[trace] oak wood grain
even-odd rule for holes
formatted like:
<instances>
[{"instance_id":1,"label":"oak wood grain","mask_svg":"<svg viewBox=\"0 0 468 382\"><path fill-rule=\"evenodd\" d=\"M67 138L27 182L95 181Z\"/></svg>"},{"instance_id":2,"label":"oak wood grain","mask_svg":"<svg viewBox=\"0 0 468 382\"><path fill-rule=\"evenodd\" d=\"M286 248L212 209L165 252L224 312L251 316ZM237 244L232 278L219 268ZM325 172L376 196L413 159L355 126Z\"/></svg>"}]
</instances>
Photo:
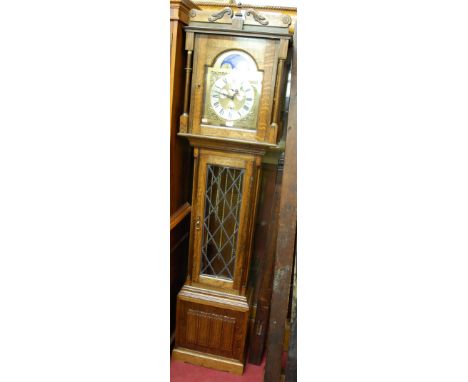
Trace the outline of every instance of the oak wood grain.
<instances>
[{"instance_id":1,"label":"oak wood grain","mask_svg":"<svg viewBox=\"0 0 468 382\"><path fill-rule=\"evenodd\" d=\"M205 289L184 286L178 296L177 311L176 349L184 348L219 356L242 362L245 356L245 342L249 312L249 305L246 297L231 295L227 293L211 292ZM211 339L216 336L221 339Z\"/></svg>"}]
</instances>

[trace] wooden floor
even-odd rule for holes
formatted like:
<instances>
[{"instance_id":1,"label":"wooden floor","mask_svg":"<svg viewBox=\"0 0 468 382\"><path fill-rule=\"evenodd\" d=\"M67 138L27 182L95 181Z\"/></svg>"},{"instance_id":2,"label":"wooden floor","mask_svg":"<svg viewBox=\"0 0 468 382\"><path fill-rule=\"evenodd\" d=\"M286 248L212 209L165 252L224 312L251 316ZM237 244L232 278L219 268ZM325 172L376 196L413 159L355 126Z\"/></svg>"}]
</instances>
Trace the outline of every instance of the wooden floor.
<instances>
[{"instance_id":1,"label":"wooden floor","mask_svg":"<svg viewBox=\"0 0 468 382\"><path fill-rule=\"evenodd\" d=\"M218 371L188 364L180 361L175 361L171 359L170 374L171 375L170 382L220 382L218 381L226 382L262 382L264 377L265 359L263 360L262 364L258 366L247 363L243 375L241 376L236 375L225 372Z\"/></svg>"}]
</instances>

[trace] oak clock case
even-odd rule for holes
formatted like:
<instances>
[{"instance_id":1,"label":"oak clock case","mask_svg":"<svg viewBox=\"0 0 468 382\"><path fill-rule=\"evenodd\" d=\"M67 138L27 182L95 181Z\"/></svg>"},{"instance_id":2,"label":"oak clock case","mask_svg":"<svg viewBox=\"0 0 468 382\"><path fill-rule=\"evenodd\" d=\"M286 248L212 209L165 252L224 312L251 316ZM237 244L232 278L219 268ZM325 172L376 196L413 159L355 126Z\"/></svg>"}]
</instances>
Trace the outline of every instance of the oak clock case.
<instances>
[{"instance_id":1,"label":"oak clock case","mask_svg":"<svg viewBox=\"0 0 468 382\"><path fill-rule=\"evenodd\" d=\"M229 7L214 15L207 11L191 12L192 21L186 29L187 60L184 111L180 119L179 136L189 138L194 154L192 208L188 272L187 279L177 298L175 347L172 357L191 363L239 374L243 373L252 294L248 284L249 266L251 261L256 209L259 194L262 158L267 151L277 149L277 141L281 132L278 120L281 102L283 70L289 42L288 26L291 20L277 15L269 21L269 26L259 24L263 16L259 15L249 19L246 15L252 14L253 10L239 11L234 15Z\"/></svg>"}]
</instances>

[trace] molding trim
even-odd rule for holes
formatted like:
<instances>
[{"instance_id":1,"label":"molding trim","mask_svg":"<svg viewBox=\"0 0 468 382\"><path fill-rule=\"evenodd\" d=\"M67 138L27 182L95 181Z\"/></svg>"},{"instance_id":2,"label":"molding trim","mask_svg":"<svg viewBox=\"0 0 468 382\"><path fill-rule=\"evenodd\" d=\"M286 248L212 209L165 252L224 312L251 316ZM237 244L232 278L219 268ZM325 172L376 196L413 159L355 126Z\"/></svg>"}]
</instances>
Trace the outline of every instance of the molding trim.
<instances>
[{"instance_id":1,"label":"molding trim","mask_svg":"<svg viewBox=\"0 0 468 382\"><path fill-rule=\"evenodd\" d=\"M262 5L246 4L242 3L242 8L250 8L266 10L277 11L285 11L298 12L296 7ZM225 7L230 5L233 6L237 6L237 4L235 1L234 3L226 1L227 2L209 1L200 1L192 0L193 3L199 6L204 6Z\"/></svg>"},{"instance_id":2,"label":"molding trim","mask_svg":"<svg viewBox=\"0 0 468 382\"><path fill-rule=\"evenodd\" d=\"M171 0L170 3L171 13L170 17L171 21L175 21L179 20L185 24L189 24L189 12L193 9L200 9L195 3L189 0Z\"/></svg>"},{"instance_id":3,"label":"molding trim","mask_svg":"<svg viewBox=\"0 0 468 382\"><path fill-rule=\"evenodd\" d=\"M179 136L188 138L190 143L192 146L223 150L229 149L229 151L260 155L264 155L267 150L273 150L278 149L277 145L259 142L241 140L228 138L204 136L186 133L178 133Z\"/></svg>"}]
</instances>

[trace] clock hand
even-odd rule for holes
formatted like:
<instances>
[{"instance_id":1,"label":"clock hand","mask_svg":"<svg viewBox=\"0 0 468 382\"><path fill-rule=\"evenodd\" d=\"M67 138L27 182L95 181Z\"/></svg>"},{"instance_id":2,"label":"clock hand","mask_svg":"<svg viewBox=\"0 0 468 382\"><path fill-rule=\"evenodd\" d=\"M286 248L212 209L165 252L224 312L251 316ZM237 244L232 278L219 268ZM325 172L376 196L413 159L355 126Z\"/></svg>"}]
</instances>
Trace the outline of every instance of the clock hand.
<instances>
[{"instance_id":1,"label":"clock hand","mask_svg":"<svg viewBox=\"0 0 468 382\"><path fill-rule=\"evenodd\" d=\"M224 95L226 97L227 97L232 100L234 99L235 94L232 96L231 96L228 94L214 90L216 92L219 94Z\"/></svg>"},{"instance_id":2,"label":"clock hand","mask_svg":"<svg viewBox=\"0 0 468 382\"><path fill-rule=\"evenodd\" d=\"M233 91L233 95L230 97L233 101L235 99L233 98L239 95L239 89L235 89L235 90L231 88L232 89L230 89L232 93Z\"/></svg>"},{"instance_id":3,"label":"clock hand","mask_svg":"<svg viewBox=\"0 0 468 382\"><path fill-rule=\"evenodd\" d=\"M215 90L212 90L215 92L231 99L233 99L231 95L230 97L228 93L227 95L226 93Z\"/></svg>"},{"instance_id":4,"label":"clock hand","mask_svg":"<svg viewBox=\"0 0 468 382\"><path fill-rule=\"evenodd\" d=\"M243 94L238 90L240 89L232 90L234 89L229 89L234 92L233 97L238 97L236 98L240 100L244 98L245 98L245 94Z\"/></svg>"}]
</instances>

